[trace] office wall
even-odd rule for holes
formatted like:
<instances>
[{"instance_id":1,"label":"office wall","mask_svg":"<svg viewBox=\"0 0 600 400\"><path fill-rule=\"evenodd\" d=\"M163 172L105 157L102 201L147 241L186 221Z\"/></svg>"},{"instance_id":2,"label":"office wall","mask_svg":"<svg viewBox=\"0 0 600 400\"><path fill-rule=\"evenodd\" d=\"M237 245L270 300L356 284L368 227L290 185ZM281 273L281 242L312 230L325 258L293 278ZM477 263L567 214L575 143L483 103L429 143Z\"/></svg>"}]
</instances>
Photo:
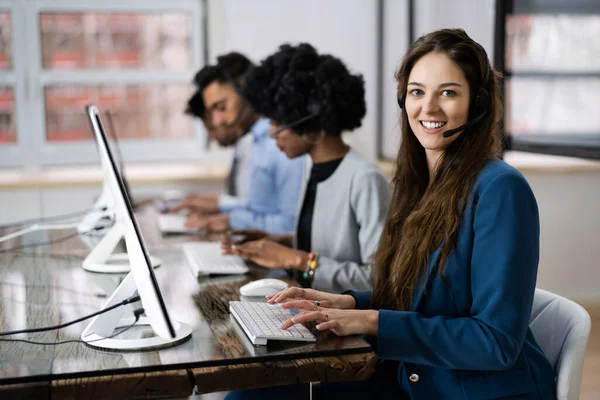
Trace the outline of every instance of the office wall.
<instances>
[{"instance_id":1,"label":"office wall","mask_svg":"<svg viewBox=\"0 0 600 400\"><path fill-rule=\"evenodd\" d=\"M367 113L361 127L348 136L351 144L373 160L376 156L375 139L376 120L373 106L376 104L376 0L305 0L301 1L287 0L209 0L209 61L224 52L236 50L244 53L257 62L273 52L283 43L309 42L321 52L330 53L342 59L348 66L352 72L363 74L366 84Z\"/></svg>"},{"instance_id":2,"label":"office wall","mask_svg":"<svg viewBox=\"0 0 600 400\"><path fill-rule=\"evenodd\" d=\"M544 288L583 302L600 302L600 200L600 172L561 173L527 172L523 173L534 191L539 207L541 230L541 250L538 280L538 287Z\"/></svg>"}]
</instances>

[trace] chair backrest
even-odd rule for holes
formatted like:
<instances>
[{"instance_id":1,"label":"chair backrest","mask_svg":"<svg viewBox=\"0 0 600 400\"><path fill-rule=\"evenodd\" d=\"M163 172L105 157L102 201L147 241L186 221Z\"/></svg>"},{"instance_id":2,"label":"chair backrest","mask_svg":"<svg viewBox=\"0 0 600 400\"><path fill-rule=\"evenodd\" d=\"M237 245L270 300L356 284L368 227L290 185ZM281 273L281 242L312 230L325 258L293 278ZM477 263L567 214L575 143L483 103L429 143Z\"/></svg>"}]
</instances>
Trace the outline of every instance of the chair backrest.
<instances>
[{"instance_id":1,"label":"chair backrest","mask_svg":"<svg viewBox=\"0 0 600 400\"><path fill-rule=\"evenodd\" d=\"M591 329L591 319L586 310L577 303L555 294L541 289L536 288L530 320L530 327L537 342L554 368L556 379L557 400L575 400L579 398L585 350Z\"/></svg>"}]
</instances>

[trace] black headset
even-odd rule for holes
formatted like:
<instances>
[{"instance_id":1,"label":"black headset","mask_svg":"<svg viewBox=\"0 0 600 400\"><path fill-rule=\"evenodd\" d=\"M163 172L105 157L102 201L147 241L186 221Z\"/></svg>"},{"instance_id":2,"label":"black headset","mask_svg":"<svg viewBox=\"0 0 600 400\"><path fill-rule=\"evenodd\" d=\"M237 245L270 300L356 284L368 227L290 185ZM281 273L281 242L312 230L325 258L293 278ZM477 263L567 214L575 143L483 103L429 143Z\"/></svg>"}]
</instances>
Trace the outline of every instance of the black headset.
<instances>
[{"instance_id":1,"label":"black headset","mask_svg":"<svg viewBox=\"0 0 600 400\"><path fill-rule=\"evenodd\" d=\"M485 60L486 58L485 74L482 86L478 89L474 100L471 104L469 112L469 120L464 124L456 128L448 130L443 133L443 138L448 138L459 132L472 127L483 119L491 109L491 98L488 90L485 88L489 81L491 67L486 55ZM405 98L404 94L400 94L397 99L400 108L404 110L405 104Z\"/></svg>"}]
</instances>

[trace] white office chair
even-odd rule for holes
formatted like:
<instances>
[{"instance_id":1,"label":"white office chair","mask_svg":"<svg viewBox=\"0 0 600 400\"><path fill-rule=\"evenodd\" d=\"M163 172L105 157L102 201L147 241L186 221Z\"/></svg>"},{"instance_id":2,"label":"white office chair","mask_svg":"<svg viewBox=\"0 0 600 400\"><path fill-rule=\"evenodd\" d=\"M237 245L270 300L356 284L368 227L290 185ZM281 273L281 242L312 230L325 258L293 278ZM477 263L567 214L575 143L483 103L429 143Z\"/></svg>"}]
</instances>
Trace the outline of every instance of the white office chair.
<instances>
[{"instance_id":1,"label":"white office chair","mask_svg":"<svg viewBox=\"0 0 600 400\"><path fill-rule=\"evenodd\" d=\"M556 379L557 400L579 400L585 350L591 330L591 319L586 310L578 304L565 298L547 291L536 288L530 320L530 327L537 342L554 368Z\"/></svg>"}]
</instances>

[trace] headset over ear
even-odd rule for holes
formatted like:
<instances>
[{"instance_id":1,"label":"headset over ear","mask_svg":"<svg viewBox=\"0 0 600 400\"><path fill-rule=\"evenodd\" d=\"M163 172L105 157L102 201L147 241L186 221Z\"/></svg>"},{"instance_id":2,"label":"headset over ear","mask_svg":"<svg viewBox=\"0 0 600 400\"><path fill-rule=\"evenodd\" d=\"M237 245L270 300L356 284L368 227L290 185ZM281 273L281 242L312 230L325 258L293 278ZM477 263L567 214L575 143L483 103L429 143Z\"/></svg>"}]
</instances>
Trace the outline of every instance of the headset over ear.
<instances>
[{"instance_id":1,"label":"headset over ear","mask_svg":"<svg viewBox=\"0 0 600 400\"><path fill-rule=\"evenodd\" d=\"M486 113L490 110L491 104L490 94L486 88L490 78L490 71L491 67L488 60L485 67L485 75L482 84L477 91L475 98L470 110L469 118L475 118L480 115Z\"/></svg>"},{"instance_id":2,"label":"headset over ear","mask_svg":"<svg viewBox=\"0 0 600 400\"><path fill-rule=\"evenodd\" d=\"M405 99L404 94L399 94L397 98L398 106L399 104L400 109L404 109L405 103Z\"/></svg>"}]
</instances>

